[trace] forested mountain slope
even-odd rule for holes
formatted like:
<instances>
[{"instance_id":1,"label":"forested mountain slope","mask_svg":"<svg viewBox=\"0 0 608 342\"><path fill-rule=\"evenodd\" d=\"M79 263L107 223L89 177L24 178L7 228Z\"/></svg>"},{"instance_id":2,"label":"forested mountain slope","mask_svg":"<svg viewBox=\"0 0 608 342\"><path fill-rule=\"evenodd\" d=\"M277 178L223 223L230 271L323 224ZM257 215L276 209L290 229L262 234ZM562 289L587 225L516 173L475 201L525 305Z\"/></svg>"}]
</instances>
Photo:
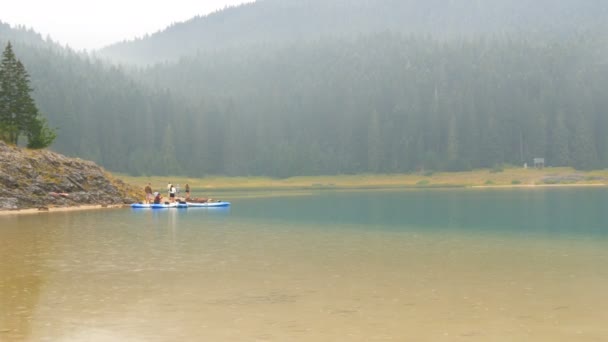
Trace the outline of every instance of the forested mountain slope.
<instances>
[{"instance_id":1,"label":"forested mountain slope","mask_svg":"<svg viewBox=\"0 0 608 342\"><path fill-rule=\"evenodd\" d=\"M2 21L0 16L0 38L3 42L10 41L14 42L18 42L32 46L58 46L50 40L43 39L41 35L32 29L30 29L23 27L12 27L8 24L3 22Z\"/></svg>"},{"instance_id":2,"label":"forested mountain slope","mask_svg":"<svg viewBox=\"0 0 608 342\"><path fill-rule=\"evenodd\" d=\"M4 30L0 36L0 44L3 48L10 37L17 58L22 61L30 75L34 98L42 116L47 118L51 127L57 128L58 137L51 148L57 152L94 161L113 171L147 172L161 174L176 170L173 162L159 162L163 144L172 139L167 123L185 121L174 118L185 113L185 108L174 101L170 91L166 89L152 90L143 85L137 84L120 69L103 63L84 54L77 53L53 43L32 39L33 35L25 35L22 29ZM165 150L174 146L173 140ZM168 153L170 159L173 155Z\"/></svg>"},{"instance_id":3,"label":"forested mountain slope","mask_svg":"<svg viewBox=\"0 0 608 342\"><path fill-rule=\"evenodd\" d=\"M315 40L327 37L342 37L386 31L414 34L431 35L437 38L446 38L483 35L550 32L555 35L569 34L573 32L582 32L599 25L605 25L608 14L608 2L601 0L483 0L322 0L259 0L254 3L231 8L202 17L196 17L186 22L176 24L164 30L137 40L118 43L101 50L102 55L120 63L151 64L164 61L176 61L181 57L228 47L242 47L252 44L286 42L297 40Z\"/></svg>"},{"instance_id":4,"label":"forested mountain slope","mask_svg":"<svg viewBox=\"0 0 608 342\"><path fill-rule=\"evenodd\" d=\"M445 42L385 33L354 39L333 39L312 43L301 43L265 49L241 49L203 54L176 64L147 69L140 77L152 86L167 85L195 107L200 96L224 99L230 104L221 115L201 113L192 118L187 136L194 146L208 146L207 139L222 145L221 161L208 159L206 150L186 147L177 151L178 160L201 163L196 169L235 175L257 174L276 175L381 172L408 172L423 169L459 171L508 163L520 166L536 157L545 157L550 165L596 168L608 166L608 103L604 92L608 87L608 59L606 53L598 53L598 46L607 46L604 35L578 37L562 40L532 40L519 36ZM222 170L212 169L220 162Z\"/></svg>"},{"instance_id":5,"label":"forested mountain slope","mask_svg":"<svg viewBox=\"0 0 608 342\"><path fill-rule=\"evenodd\" d=\"M204 176L209 174L286 176L355 173L397 173L424 170L465 170L509 164L522 165L543 156L551 166L572 166L583 169L608 167L608 50L608 29L596 18L606 18L604 2L589 1L574 7L573 2L555 1L553 11L570 9L572 13L562 18L546 6L547 18L539 15L541 1L525 5L528 24L534 14L539 20L553 23L564 18L565 26L485 34L442 36L390 31L324 36L312 40L292 32L285 37L202 50L178 61L132 70L107 65L91 57L60 48L14 42L15 52L30 72L39 109L59 131L53 150L96 161L110 170L139 174ZM282 9L296 18L302 15L292 7L308 5L320 17L335 17L335 9L351 2L277 2L268 0L223 11L207 18L239 21L237 14L264 8ZM484 9L487 2L454 1L403 1L434 10L439 4L466 4ZM369 13L386 11L387 1L360 1L353 2L355 8L366 5ZM251 17L252 22L277 30L262 17ZM584 17L590 19L586 26L568 26ZM237 31L247 35L251 30L241 28Z\"/></svg>"}]
</instances>

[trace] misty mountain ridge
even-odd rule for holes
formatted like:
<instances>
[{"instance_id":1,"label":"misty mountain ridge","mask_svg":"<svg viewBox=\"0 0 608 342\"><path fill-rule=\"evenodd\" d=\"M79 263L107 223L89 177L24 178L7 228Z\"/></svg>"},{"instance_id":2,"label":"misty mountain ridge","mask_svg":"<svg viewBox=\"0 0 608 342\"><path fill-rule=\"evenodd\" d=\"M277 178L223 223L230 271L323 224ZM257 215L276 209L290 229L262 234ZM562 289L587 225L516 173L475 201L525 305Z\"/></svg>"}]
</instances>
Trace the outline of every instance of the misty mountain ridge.
<instances>
[{"instance_id":1,"label":"misty mountain ridge","mask_svg":"<svg viewBox=\"0 0 608 342\"><path fill-rule=\"evenodd\" d=\"M51 46L57 46L57 44L51 40L51 38L44 39L41 34L30 28L23 26L17 26L13 27L7 23L2 22L0 17L0 42L3 42L4 44L9 41L14 42L18 42L22 44L28 44L28 45L41 47L44 46L48 47Z\"/></svg>"},{"instance_id":2,"label":"misty mountain ridge","mask_svg":"<svg viewBox=\"0 0 608 342\"><path fill-rule=\"evenodd\" d=\"M544 157L551 166L572 166L583 169L608 168L608 96L608 39L605 22L601 22L603 3L593 12L586 3L564 17L564 22L577 23L550 30L514 30L498 33L444 35L368 29L374 25L385 27L390 18L370 24L352 25L353 15L331 23L352 29L343 35L314 32L318 25L336 17L347 1L305 2L267 0L232 8L190 22L207 22L213 17L218 27L230 27L238 38L243 29L225 23L238 21L230 13L246 17L262 9L274 9L286 15L268 23L271 11L251 19L250 42L237 39L181 57L184 50L177 43L178 61L141 68L123 68L104 62L92 54L75 53L69 49L45 45L44 40L32 32L13 32L0 36L3 45L7 36L17 37L13 49L30 73L35 100L51 127L57 127L59 135L52 150L97 162L110 170L139 175L214 175L287 177L291 176L372 173L405 173L423 170L456 171L529 163L536 157ZM407 1L402 4L417 4L427 15L438 16L434 9L437 4L473 4L470 0L424 2ZM306 21L301 12L316 10L317 22L289 25L289 20ZM378 2L354 1L354 12L372 11ZM557 1L553 11L565 11L573 2ZM254 27L265 27L269 36L261 35ZM531 24L531 14L516 19ZM490 6L483 2L475 2L481 9ZM596 18L582 24L580 17ZM548 16L546 22L558 23L554 17Z\"/></svg>"},{"instance_id":3,"label":"misty mountain ridge","mask_svg":"<svg viewBox=\"0 0 608 342\"><path fill-rule=\"evenodd\" d=\"M255 2L230 8L173 25L163 30L143 38L114 44L98 51L102 55L116 62L144 65L167 61L172 61L201 52L266 43L274 44L302 40L316 40L328 37L354 37L376 32L391 31L405 34L428 35L442 39L516 33L543 33L550 32L558 35L606 28L608 20L608 2L601 0L576 1L572 0L496 0L490 1L468 0L259 0Z\"/></svg>"}]
</instances>

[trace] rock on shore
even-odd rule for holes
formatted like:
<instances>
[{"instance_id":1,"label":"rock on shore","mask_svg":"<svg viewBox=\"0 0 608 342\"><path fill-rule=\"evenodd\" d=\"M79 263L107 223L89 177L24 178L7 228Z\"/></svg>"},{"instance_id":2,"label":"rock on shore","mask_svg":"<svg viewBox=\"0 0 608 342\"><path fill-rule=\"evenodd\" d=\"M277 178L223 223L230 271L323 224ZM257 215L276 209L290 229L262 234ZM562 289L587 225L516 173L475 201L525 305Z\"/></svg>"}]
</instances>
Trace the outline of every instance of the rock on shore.
<instances>
[{"instance_id":1,"label":"rock on shore","mask_svg":"<svg viewBox=\"0 0 608 342\"><path fill-rule=\"evenodd\" d=\"M48 150L30 150L8 145L0 140L0 210L15 210L32 208L67 207L86 205L117 205L135 202L141 191L113 177L101 167L92 162L74 158L70 158Z\"/></svg>"}]
</instances>

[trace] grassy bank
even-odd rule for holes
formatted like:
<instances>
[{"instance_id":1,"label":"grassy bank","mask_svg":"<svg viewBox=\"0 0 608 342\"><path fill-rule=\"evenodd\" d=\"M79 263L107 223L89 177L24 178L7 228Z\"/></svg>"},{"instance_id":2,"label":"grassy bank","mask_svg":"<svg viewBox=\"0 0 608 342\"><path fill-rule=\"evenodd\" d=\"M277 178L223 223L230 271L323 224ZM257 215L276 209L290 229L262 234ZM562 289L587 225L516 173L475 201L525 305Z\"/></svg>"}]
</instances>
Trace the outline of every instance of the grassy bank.
<instances>
[{"instance_id":1,"label":"grassy bank","mask_svg":"<svg viewBox=\"0 0 608 342\"><path fill-rule=\"evenodd\" d=\"M187 183L194 189L209 192L235 190L303 190L326 189L369 189L404 188L505 187L553 186L566 185L605 185L608 181L608 170L585 172L577 171L570 168L548 168L541 170L517 168L511 168L502 170L476 170L468 172L443 173L429 173L378 175L367 175L310 176L279 179L260 177L217 177L191 178L175 176L171 177L134 177L123 175L115 175L126 182L143 188L147 183L151 183L154 189L164 189L169 182L183 186Z\"/></svg>"}]
</instances>

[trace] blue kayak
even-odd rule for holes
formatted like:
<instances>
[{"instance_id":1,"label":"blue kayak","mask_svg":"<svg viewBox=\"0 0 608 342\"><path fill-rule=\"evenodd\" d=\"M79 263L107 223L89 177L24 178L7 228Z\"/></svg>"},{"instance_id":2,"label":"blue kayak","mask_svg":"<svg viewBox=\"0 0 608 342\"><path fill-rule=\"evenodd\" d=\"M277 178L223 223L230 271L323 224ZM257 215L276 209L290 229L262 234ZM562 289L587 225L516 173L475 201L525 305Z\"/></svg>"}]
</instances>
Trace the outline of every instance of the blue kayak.
<instances>
[{"instance_id":1,"label":"blue kayak","mask_svg":"<svg viewBox=\"0 0 608 342\"><path fill-rule=\"evenodd\" d=\"M131 205L131 208L138 209L158 209L181 208L208 208L229 207L231 204L228 202L219 201L221 202L192 203L188 203L180 202L165 204L167 203L159 204L155 204L135 203Z\"/></svg>"},{"instance_id":2,"label":"blue kayak","mask_svg":"<svg viewBox=\"0 0 608 342\"><path fill-rule=\"evenodd\" d=\"M223 207L228 207L232 204L229 202L219 201L221 202L207 202L203 203L189 202L185 205L189 208L202 208Z\"/></svg>"},{"instance_id":3,"label":"blue kayak","mask_svg":"<svg viewBox=\"0 0 608 342\"><path fill-rule=\"evenodd\" d=\"M159 204L149 204L139 203L135 203L131 205L131 208L140 209L163 209L174 208L178 208L178 203L171 203L167 204L163 203Z\"/></svg>"}]
</instances>

